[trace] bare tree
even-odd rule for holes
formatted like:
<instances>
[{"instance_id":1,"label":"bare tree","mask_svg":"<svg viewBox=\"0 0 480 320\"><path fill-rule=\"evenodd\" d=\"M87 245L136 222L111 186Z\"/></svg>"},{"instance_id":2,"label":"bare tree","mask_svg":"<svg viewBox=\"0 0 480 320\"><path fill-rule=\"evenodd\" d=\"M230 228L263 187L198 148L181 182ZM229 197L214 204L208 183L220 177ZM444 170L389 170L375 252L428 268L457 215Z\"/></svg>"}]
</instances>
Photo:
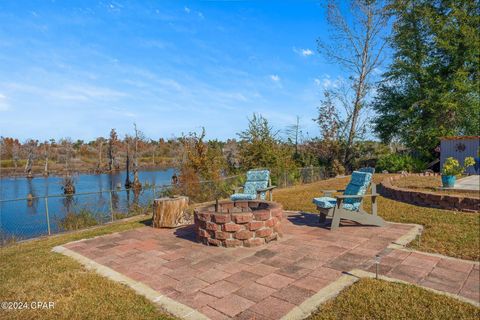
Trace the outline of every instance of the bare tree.
<instances>
[{"instance_id":1,"label":"bare tree","mask_svg":"<svg viewBox=\"0 0 480 320\"><path fill-rule=\"evenodd\" d=\"M48 164L49 162L49 156L50 146L48 141L45 141L43 145L44 149L43 151L45 162L44 166L44 170L43 174L44 176L48 176L49 174Z\"/></svg>"},{"instance_id":2,"label":"bare tree","mask_svg":"<svg viewBox=\"0 0 480 320\"><path fill-rule=\"evenodd\" d=\"M295 155L298 155L298 147L299 143L302 138L302 132L300 124L300 119L298 115L297 114L295 124L288 126L286 130L287 138L290 142L294 144L295 148Z\"/></svg>"},{"instance_id":3,"label":"bare tree","mask_svg":"<svg viewBox=\"0 0 480 320\"><path fill-rule=\"evenodd\" d=\"M133 162L133 166L134 178L133 185L134 189L141 189L141 183L139 179L138 172L138 148L139 140L144 137L143 136L142 132L138 129L136 123L134 123L134 147Z\"/></svg>"},{"instance_id":4,"label":"bare tree","mask_svg":"<svg viewBox=\"0 0 480 320\"><path fill-rule=\"evenodd\" d=\"M126 149L126 175L125 186L127 189L132 187L132 183L130 179L130 146L132 138L128 135L126 135L124 141L125 141Z\"/></svg>"},{"instance_id":5,"label":"bare tree","mask_svg":"<svg viewBox=\"0 0 480 320\"><path fill-rule=\"evenodd\" d=\"M39 142L32 139L26 141L24 145L25 145L27 153L27 161L26 163L24 172L26 173L26 177L29 178L33 178L32 165L33 167L33 161L35 157L35 151L38 143Z\"/></svg>"},{"instance_id":6,"label":"bare tree","mask_svg":"<svg viewBox=\"0 0 480 320\"><path fill-rule=\"evenodd\" d=\"M110 133L109 141L108 146L109 166L109 171L117 170L118 166L116 158L116 154L119 141L118 142L118 137L116 132L113 128Z\"/></svg>"},{"instance_id":7,"label":"bare tree","mask_svg":"<svg viewBox=\"0 0 480 320\"><path fill-rule=\"evenodd\" d=\"M96 144L98 155L98 160L97 169L100 170L102 169L103 161L102 157L103 155L103 147L106 141L105 138L101 137L100 137L96 139Z\"/></svg>"},{"instance_id":8,"label":"bare tree","mask_svg":"<svg viewBox=\"0 0 480 320\"><path fill-rule=\"evenodd\" d=\"M383 54L387 41L385 33L389 17L383 0L350 0L350 18L346 18L341 11L341 6L336 0L327 0L327 20L332 28L328 43L324 40L318 39L318 50L327 58L343 67L350 75L351 86L354 93L351 102L351 112L349 122L349 127L344 156L344 163L348 166L351 160L352 147L357 134L357 128L361 110L366 107L366 98L371 88L371 81L372 73L383 63Z\"/></svg>"},{"instance_id":9,"label":"bare tree","mask_svg":"<svg viewBox=\"0 0 480 320\"><path fill-rule=\"evenodd\" d=\"M65 167L65 174L63 178L62 184L62 188L65 194L70 195L75 193L75 182L71 174L73 170L72 161L74 154L73 141L69 138L65 138L60 140L59 144L60 150L59 150L63 158Z\"/></svg>"},{"instance_id":10,"label":"bare tree","mask_svg":"<svg viewBox=\"0 0 480 320\"><path fill-rule=\"evenodd\" d=\"M151 141L152 143L152 165L155 166L155 156L158 144L158 142L153 140Z\"/></svg>"}]
</instances>

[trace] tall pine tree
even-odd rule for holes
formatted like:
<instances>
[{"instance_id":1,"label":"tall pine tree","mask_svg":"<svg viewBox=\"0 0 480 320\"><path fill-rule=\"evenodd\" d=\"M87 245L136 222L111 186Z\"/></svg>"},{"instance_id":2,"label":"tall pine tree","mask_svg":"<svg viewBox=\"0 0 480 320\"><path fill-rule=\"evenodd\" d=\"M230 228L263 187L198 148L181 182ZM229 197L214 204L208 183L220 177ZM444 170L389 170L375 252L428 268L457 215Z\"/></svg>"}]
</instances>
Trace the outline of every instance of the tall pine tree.
<instances>
[{"instance_id":1,"label":"tall pine tree","mask_svg":"<svg viewBox=\"0 0 480 320\"><path fill-rule=\"evenodd\" d=\"M384 80L378 91L374 106L378 116L375 121L375 129L384 142L399 140L429 158L439 142L439 137L449 135L480 135L479 53L480 40L479 35L479 2L474 0L394 0L391 7L396 19L393 26L392 47L394 51L394 59L388 70L384 75Z\"/></svg>"}]
</instances>

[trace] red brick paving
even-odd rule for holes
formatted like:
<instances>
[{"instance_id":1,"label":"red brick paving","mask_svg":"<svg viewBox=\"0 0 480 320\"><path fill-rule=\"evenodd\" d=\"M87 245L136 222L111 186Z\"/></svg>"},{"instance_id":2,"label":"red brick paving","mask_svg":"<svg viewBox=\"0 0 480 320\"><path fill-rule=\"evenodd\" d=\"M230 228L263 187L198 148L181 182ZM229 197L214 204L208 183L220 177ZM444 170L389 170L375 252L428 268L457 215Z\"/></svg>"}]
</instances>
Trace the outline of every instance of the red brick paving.
<instances>
[{"instance_id":1,"label":"red brick paving","mask_svg":"<svg viewBox=\"0 0 480 320\"><path fill-rule=\"evenodd\" d=\"M198 310L212 319L278 319L326 286L339 278L345 272L358 268L375 272L374 257L379 253L382 258L378 270L389 277L456 294L480 302L479 289L480 276L478 264L466 261L447 259L420 253L388 249L388 245L412 229L412 225L389 224L383 228L347 225L333 232L316 224L317 216L293 214L282 221L284 234L282 239L257 248L239 248L229 249L205 246L191 241L192 227L174 230L146 227L68 244L65 247L147 285L162 294Z\"/></svg>"}]
</instances>

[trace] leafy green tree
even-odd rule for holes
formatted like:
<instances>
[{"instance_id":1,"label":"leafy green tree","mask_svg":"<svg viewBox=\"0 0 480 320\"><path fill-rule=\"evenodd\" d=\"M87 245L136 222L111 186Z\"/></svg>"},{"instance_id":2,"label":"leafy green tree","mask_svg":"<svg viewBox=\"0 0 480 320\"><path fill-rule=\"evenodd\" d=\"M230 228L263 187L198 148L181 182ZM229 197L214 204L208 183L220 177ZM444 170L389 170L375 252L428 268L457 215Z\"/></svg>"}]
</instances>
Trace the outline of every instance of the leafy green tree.
<instances>
[{"instance_id":1,"label":"leafy green tree","mask_svg":"<svg viewBox=\"0 0 480 320\"><path fill-rule=\"evenodd\" d=\"M478 0L394 0L391 6L392 13L397 17L393 25L392 46L394 52L393 61L385 74L383 83L379 88L374 107L378 115L375 121L375 130L384 142L399 140L429 159L439 142L439 137L449 135L480 135L480 102L478 77L479 73L479 51L480 39L478 31L480 26Z\"/></svg>"},{"instance_id":2,"label":"leafy green tree","mask_svg":"<svg viewBox=\"0 0 480 320\"><path fill-rule=\"evenodd\" d=\"M256 168L267 168L271 170L272 174L272 178L288 171L291 171L295 166L292 156L295 150L290 146L281 143L278 137L278 133L270 126L267 119L258 114L254 114L249 120L248 128L237 135L240 137L239 148L239 155L241 167L245 170Z\"/></svg>"}]
</instances>

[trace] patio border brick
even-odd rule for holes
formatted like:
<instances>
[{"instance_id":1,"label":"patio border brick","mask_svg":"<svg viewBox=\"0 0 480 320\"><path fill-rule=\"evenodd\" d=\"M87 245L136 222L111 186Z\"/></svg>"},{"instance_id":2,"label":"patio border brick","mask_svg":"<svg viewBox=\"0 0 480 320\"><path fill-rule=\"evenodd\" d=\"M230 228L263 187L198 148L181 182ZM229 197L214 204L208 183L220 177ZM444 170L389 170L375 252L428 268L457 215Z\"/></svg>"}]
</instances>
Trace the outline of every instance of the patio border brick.
<instances>
[{"instance_id":1,"label":"patio border brick","mask_svg":"<svg viewBox=\"0 0 480 320\"><path fill-rule=\"evenodd\" d=\"M387 248L396 249L404 249L407 244L416 239L417 236L421 235L424 229L422 225L410 223L407 224L403 223L391 222L387 222L390 224L409 225L413 227L405 234L391 243L391 244L387 246Z\"/></svg>"},{"instance_id":2,"label":"patio border brick","mask_svg":"<svg viewBox=\"0 0 480 320\"><path fill-rule=\"evenodd\" d=\"M303 302L298 306L294 307L291 311L281 318L281 320L286 320L303 319L307 317L317 310L322 304L331 299L337 296L341 291L350 286L359 280L359 278L348 274L343 274L340 278L324 287L315 294Z\"/></svg>"},{"instance_id":3,"label":"patio border brick","mask_svg":"<svg viewBox=\"0 0 480 320\"><path fill-rule=\"evenodd\" d=\"M72 258L86 267L87 269L96 271L99 274L109 279L126 285L132 289L138 294L142 295L167 312L182 319L190 319L209 320L209 318L198 311L176 301L164 295L162 295L148 286L136 281L90 259L62 246L57 246L51 249L54 252L59 253Z\"/></svg>"}]
</instances>

